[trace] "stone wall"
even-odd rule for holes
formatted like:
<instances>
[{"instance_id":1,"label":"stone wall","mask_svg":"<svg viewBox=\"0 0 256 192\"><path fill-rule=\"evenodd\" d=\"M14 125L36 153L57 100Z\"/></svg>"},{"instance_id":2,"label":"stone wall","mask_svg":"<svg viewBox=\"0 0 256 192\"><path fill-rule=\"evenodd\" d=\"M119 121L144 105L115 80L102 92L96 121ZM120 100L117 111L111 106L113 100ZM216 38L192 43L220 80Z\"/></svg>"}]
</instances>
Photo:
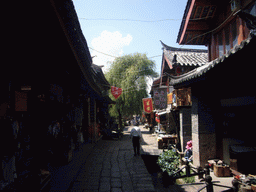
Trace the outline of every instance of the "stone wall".
<instances>
[{"instance_id":1,"label":"stone wall","mask_svg":"<svg viewBox=\"0 0 256 192\"><path fill-rule=\"evenodd\" d=\"M204 167L205 163L206 165L208 159L215 158L216 156L216 144L215 125L213 117L213 112L212 107L209 102L206 101L201 98L199 99L197 96L193 95L192 98L191 118L192 122L192 130L193 152L193 164L197 166L201 166Z\"/></svg>"}]
</instances>

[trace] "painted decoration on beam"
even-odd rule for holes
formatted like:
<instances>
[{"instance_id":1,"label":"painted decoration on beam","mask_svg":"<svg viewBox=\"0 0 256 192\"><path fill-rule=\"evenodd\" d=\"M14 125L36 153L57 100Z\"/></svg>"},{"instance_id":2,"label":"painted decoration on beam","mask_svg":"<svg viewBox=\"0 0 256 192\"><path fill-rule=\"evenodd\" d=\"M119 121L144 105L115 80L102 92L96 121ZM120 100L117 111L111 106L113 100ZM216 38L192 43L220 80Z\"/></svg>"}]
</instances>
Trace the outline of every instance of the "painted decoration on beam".
<instances>
[{"instance_id":1,"label":"painted decoration on beam","mask_svg":"<svg viewBox=\"0 0 256 192\"><path fill-rule=\"evenodd\" d=\"M111 86L111 92L112 94L115 98L116 100L122 93L122 88L118 88L118 87Z\"/></svg>"},{"instance_id":2,"label":"painted decoration on beam","mask_svg":"<svg viewBox=\"0 0 256 192\"><path fill-rule=\"evenodd\" d=\"M153 110L153 105L152 98L143 98L143 108L146 113L151 113Z\"/></svg>"}]
</instances>

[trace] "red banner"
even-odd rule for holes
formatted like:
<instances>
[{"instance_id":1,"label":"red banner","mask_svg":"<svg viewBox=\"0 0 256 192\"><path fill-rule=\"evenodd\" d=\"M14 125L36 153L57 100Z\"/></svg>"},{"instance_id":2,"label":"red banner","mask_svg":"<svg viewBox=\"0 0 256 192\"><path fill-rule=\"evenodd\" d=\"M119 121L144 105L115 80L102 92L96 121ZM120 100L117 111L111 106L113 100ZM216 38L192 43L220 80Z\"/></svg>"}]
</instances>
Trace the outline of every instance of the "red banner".
<instances>
[{"instance_id":1,"label":"red banner","mask_svg":"<svg viewBox=\"0 0 256 192\"><path fill-rule=\"evenodd\" d=\"M143 108L146 113L151 113L153 110L153 105L152 98L144 98L143 101Z\"/></svg>"},{"instance_id":2,"label":"red banner","mask_svg":"<svg viewBox=\"0 0 256 192\"><path fill-rule=\"evenodd\" d=\"M112 94L115 98L116 99L121 95L122 91L122 89L120 88L116 88L118 87L111 86L111 92Z\"/></svg>"}]
</instances>

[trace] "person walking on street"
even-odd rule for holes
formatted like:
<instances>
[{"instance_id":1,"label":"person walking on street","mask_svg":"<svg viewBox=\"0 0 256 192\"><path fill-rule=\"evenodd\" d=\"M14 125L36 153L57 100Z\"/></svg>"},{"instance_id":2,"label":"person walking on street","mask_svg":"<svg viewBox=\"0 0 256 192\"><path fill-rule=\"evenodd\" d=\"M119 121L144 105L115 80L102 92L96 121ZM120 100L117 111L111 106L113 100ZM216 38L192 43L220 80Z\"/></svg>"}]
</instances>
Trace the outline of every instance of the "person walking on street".
<instances>
[{"instance_id":1,"label":"person walking on street","mask_svg":"<svg viewBox=\"0 0 256 192\"><path fill-rule=\"evenodd\" d=\"M139 127L138 126L139 124L138 121L132 129L130 133L130 137L132 137L133 146L134 150L134 156L139 155L140 155L140 141L142 137L141 131Z\"/></svg>"}]
</instances>

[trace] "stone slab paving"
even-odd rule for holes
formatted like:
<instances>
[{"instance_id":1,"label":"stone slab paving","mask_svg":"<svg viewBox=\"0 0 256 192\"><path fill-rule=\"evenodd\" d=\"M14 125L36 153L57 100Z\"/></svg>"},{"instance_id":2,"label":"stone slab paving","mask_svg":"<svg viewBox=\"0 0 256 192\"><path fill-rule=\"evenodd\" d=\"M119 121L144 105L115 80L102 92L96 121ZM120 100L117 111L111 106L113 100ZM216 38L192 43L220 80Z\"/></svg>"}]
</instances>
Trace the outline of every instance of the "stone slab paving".
<instances>
[{"instance_id":1,"label":"stone slab paving","mask_svg":"<svg viewBox=\"0 0 256 192\"><path fill-rule=\"evenodd\" d=\"M142 134L143 140L141 144L142 149L142 153L140 154L151 155L160 155L163 151L162 149L158 149L158 145L157 138L158 136L155 134L151 134L149 131L149 129L147 129L143 126L140 126Z\"/></svg>"},{"instance_id":2,"label":"stone slab paving","mask_svg":"<svg viewBox=\"0 0 256 192\"><path fill-rule=\"evenodd\" d=\"M124 132L124 136L119 140L103 140L99 141L97 145L88 157L85 162L81 167L79 171L72 184L71 191L85 191L114 192L150 192L156 191L153 185L151 176L148 172L146 167L141 157L139 156L134 156L133 151L132 142L129 136L131 127L126 127Z\"/></svg>"},{"instance_id":3,"label":"stone slab paving","mask_svg":"<svg viewBox=\"0 0 256 192\"><path fill-rule=\"evenodd\" d=\"M102 140L97 143L93 150L82 165L77 175L72 183L71 191L78 191L85 192L83 191L116 192L151 192L155 191L160 192L177 192L186 191L193 192L197 191L204 185L173 185L166 188L161 187L159 188L154 188L151 175L149 174L145 165L141 157L133 155L133 151L132 142L129 136L132 127L126 127L124 131L124 136L119 140ZM154 155L159 155L163 150L158 149L157 140L157 135L150 134L148 129L147 129L140 125L143 137L143 141L141 144L141 154ZM224 179L219 178L221 184L225 184L230 182L230 179ZM214 188L214 191L218 192L223 191L223 188Z\"/></svg>"}]
</instances>

